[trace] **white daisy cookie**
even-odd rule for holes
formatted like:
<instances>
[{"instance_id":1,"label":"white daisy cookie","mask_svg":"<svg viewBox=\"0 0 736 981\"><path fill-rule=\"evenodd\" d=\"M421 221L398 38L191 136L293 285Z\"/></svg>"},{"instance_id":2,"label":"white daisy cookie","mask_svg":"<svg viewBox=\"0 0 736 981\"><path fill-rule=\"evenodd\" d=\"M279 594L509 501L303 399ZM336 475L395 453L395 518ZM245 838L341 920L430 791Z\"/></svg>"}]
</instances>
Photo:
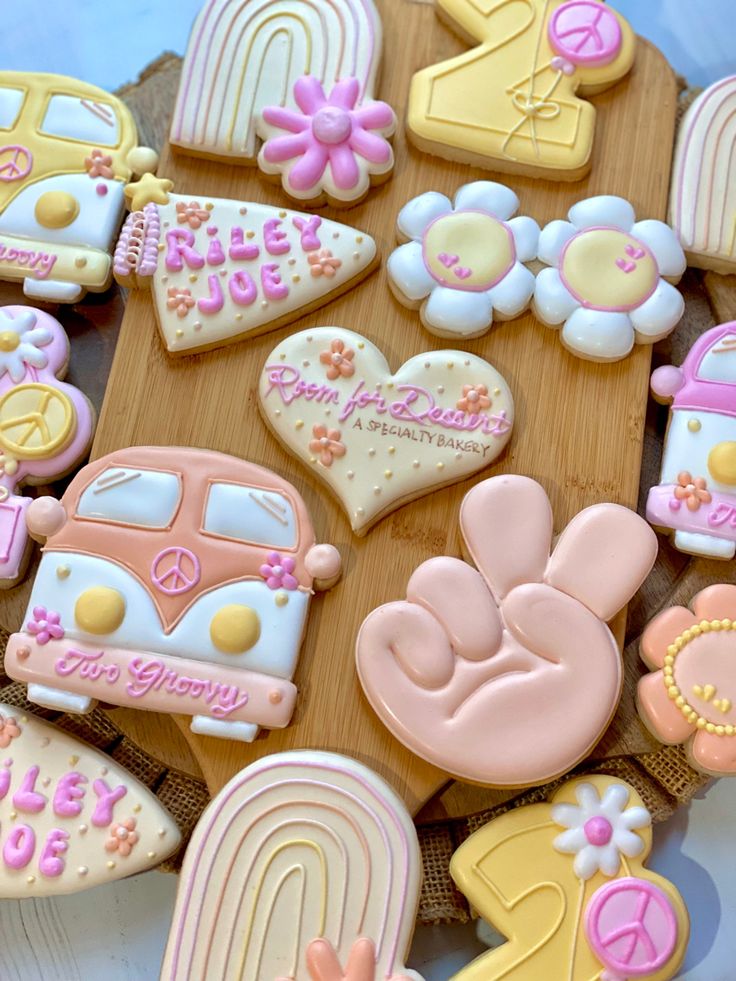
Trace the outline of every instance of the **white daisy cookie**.
<instances>
[{"instance_id":1,"label":"white daisy cookie","mask_svg":"<svg viewBox=\"0 0 736 981\"><path fill-rule=\"evenodd\" d=\"M399 302L419 311L426 330L438 336L472 338L484 334L495 320L507 320L518 316L528 309L534 290L534 275L524 264L536 258L540 227L532 218L515 215L520 203L516 194L503 184L487 181L479 181L462 186L456 193L454 203L444 194L429 191L410 201L400 212L397 221L398 238L403 243L388 259L389 283Z\"/></svg>"},{"instance_id":2,"label":"white daisy cookie","mask_svg":"<svg viewBox=\"0 0 736 981\"><path fill-rule=\"evenodd\" d=\"M686 269L686 259L676 235L668 225L658 220L637 221L633 205L619 196L598 196L579 202L569 212L568 221L556 220L547 225L540 234L538 258L549 267L541 270L537 276L533 305L536 316L550 327L562 327L561 341L574 354L587 360L610 362L621 360L630 353L635 343L651 344L667 336L678 324L684 312L684 299L674 284L678 283Z\"/></svg>"}]
</instances>

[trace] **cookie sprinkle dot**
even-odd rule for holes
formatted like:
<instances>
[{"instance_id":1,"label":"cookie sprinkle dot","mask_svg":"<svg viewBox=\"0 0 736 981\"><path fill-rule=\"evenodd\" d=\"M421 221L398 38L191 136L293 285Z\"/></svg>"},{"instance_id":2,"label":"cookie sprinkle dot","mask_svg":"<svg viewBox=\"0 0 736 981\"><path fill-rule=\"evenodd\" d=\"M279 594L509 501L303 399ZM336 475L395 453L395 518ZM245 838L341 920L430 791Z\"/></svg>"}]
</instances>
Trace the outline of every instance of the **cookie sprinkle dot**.
<instances>
[{"instance_id":1,"label":"cookie sprinkle dot","mask_svg":"<svg viewBox=\"0 0 736 981\"><path fill-rule=\"evenodd\" d=\"M355 476L354 471L351 470L347 472L347 477L352 480L354 477Z\"/></svg>"},{"instance_id":2,"label":"cookie sprinkle dot","mask_svg":"<svg viewBox=\"0 0 736 981\"><path fill-rule=\"evenodd\" d=\"M247 230L249 231L246 231L246 238L251 239L255 237L255 232L251 230Z\"/></svg>"},{"instance_id":3,"label":"cookie sprinkle dot","mask_svg":"<svg viewBox=\"0 0 736 981\"><path fill-rule=\"evenodd\" d=\"M180 328L178 329L177 329L175 333L177 338L182 338L184 335L184 331Z\"/></svg>"},{"instance_id":4,"label":"cookie sprinkle dot","mask_svg":"<svg viewBox=\"0 0 736 981\"><path fill-rule=\"evenodd\" d=\"M141 810L141 805L139 804L135 804L132 809L134 813L139 813Z\"/></svg>"},{"instance_id":5,"label":"cookie sprinkle dot","mask_svg":"<svg viewBox=\"0 0 736 981\"><path fill-rule=\"evenodd\" d=\"M393 446L390 446L388 449L389 456L395 454L396 450L397 449Z\"/></svg>"},{"instance_id":6,"label":"cookie sprinkle dot","mask_svg":"<svg viewBox=\"0 0 736 981\"><path fill-rule=\"evenodd\" d=\"M688 427L689 431L695 433L701 431L702 425L699 420L695 419L690 419L688 423Z\"/></svg>"},{"instance_id":7,"label":"cookie sprinkle dot","mask_svg":"<svg viewBox=\"0 0 736 981\"><path fill-rule=\"evenodd\" d=\"M414 460L412 464L413 468L415 468L415 469L420 467L420 461L418 460Z\"/></svg>"},{"instance_id":8,"label":"cookie sprinkle dot","mask_svg":"<svg viewBox=\"0 0 736 981\"><path fill-rule=\"evenodd\" d=\"M35 883L36 880L34 875L28 875L27 880L27 884L31 884Z\"/></svg>"},{"instance_id":9,"label":"cookie sprinkle dot","mask_svg":"<svg viewBox=\"0 0 736 981\"><path fill-rule=\"evenodd\" d=\"M300 275L296 274L292 276L292 279L293 283L298 284L301 280L301 279Z\"/></svg>"},{"instance_id":10,"label":"cookie sprinkle dot","mask_svg":"<svg viewBox=\"0 0 736 981\"><path fill-rule=\"evenodd\" d=\"M443 470L445 465L444 464L443 462L438 462L436 466L437 470Z\"/></svg>"},{"instance_id":11,"label":"cookie sprinkle dot","mask_svg":"<svg viewBox=\"0 0 736 981\"><path fill-rule=\"evenodd\" d=\"M236 321L242 321L243 317L244 316L240 313L237 313L235 316ZM196 330L196 326L195 324L195 328Z\"/></svg>"},{"instance_id":12,"label":"cookie sprinkle dot","mask_svg":"<svg viewBox=\"0 0 736 981\"><path fill-rule=\"evenodd\" d=\"M282 607L288 604L288 594L283 591L278 591L275 596L275 603L277 607Z\"/></svg>"},{"instance_id":13,"label":"cookie sprinkle dot","mask_svg":"<svg viewBox=\"0 0 736 981\"><path fill-rule=\"evenodd\" d=\"M17 813L15 810L11 810L13 811L10 811L9 816L11 820L15 820L17 817Z\"/></svg>"},{"instance_id":14,"label":"cookie sprinkle dot","mask_svg":"<svg viewBox=\"0 0 736 981\"><path fill-rule=\"evenodd\" d=\"M262 309L267 309L268 305L268 301L264 300L262 302L261 300L261 305Z\"/></svg>"},{"instance_id":15,"label":"cookie sprinkle dot","mask_svg":"<svg viewBox=\"0 0 736 981\"><path fill-rule=\"evenodd\" d=\"M89 870L87 866L80 866L77 871L80 876L85 876L87 875Z\"/></svg>"},{"instance_id":16,"label":"cookie sprinkle dot","mask_svg":"<svg viewBox=\"0 0 736 981\"><path fill-rule=\"evenodd\" d=\"M493 395L495 396L499 396L501 395L501 391L499 388L495 388L493 391Z\"/></svg>"},{"instance_id":17,"label":"cookie sprinkle dot","mask_svg":"<svg viewBox=\"0 0 736 981\"><path fill-rule=\"evenodd\" d=\"M154 859L156 855L157 854L153 851L149 851L147 854L147 858L152 859Z\"/></svg>"},{"instance_id":18,"label":"cookie sprinkle dot","mask_svg":"<svg viewBox=\"0 0 736 981\"><path fill-rule=\"evenodd\" d=\"M353 253L353 258L356 262L357 261L360 259L360 253L356 251L356 252Z\"/></svg>"},{"instance_id":19,"label":"cookie sprinkle dot","mask_svg":"<svg viewBox=\"0 0 736 981\"><path fill-rule=\"evenodd\" d=\"M358 342L357 345L356 345L359 350L363 350L365 346L364 342L360 341L362 342Z\"/></svg>"},{"instance_id":20,"label":"cookie sprinkle dot","mask_svg":"<svg viewBox=\"0 0 736 981\"><path fill-rule=\"evenodd\" d=\"M295 421L295 428L298 430L302 428L303 428L304 424L303 420L299 419Z\"/></svg>"},{"instance_id":21,"label":"cookie sprinkle dot","mask_svg":"<svg viewBox=\"0 0 736 981\"><path fill-rule=\"evenodd\" d=\"M287 216L287 212L285 211L281 211L279 212L279 216L281 219L285 219Z\"/></svg>"},{"instance_id":22,"label":"cookie sprinkle dot","mask_svg":"<svg viewBox=\"0 0 736 981\"><path fill-rule=\"evenodd\" d=\"M107 868L111 870L113 870L116 866L114 861L108 861L107 864Z\"/></svg>"},{"instance_id":23,"label":"cookie sprinkle dot","mask_svg":"<svg viewBox=\"0 0 736 981\"><path fill-rule=\"evenodd\" d=\"M196 274L190 274L188 278L190 283L196 283L198 278Z\"/></svg>"},{"instance_id":24,"label":"cookie sprinkle dot","mask_svg":"<svg viewBox=\"0 0 736 981\"><path fill-rule=\"evenodd\" d=\"M166 836L167 832L165 828L159 828L157 832L158 836L162 838Z\"/></svg>"},{"instance_id":25,"label":"cookie sprinkle dot","mask_svg":"<svg viewBox=\"0 0 736 981\"><path fill-rule=\"evenodd\" d=\"M240 215L246 215L247 213L247 208L245 207L241 207L239 210Z\"/></svg>"},{"instance_id":26,"label":"cookie sprinkle dot","mask_svg":"<svg viewBox=\"0 0 736 981\"><path fill-rule=\"evenodd\" d=\"M310 366L310 362L307 360L303 360L302 365L306 368Z\"/></svg>"},{"instance_id":27,"label":"cookie sprinkle dot","mask_svg":"<svg viewBox=\"0 0 736 981\"><path fill-rule=\"evenodd\" d=\"M390 470L386 470L384 473L384 478L389 479L393 476L393 472Z\"/></svg>"},{"instance_id":28,"label":"cookie sprinkle dot","mask_svg":"<svg viewBox=\"0 0 736 981\"><path fill-rule=\"evenodd\" d=\"M362 244L364 240L364 239L362 235L357 235L359 236L356 236L355 240L357 244Z\"/></svg>"},{"instance_id":29,"label":"cookie sprinkle dot","mask_svg":"<svg viewBox=\"0 0 736 981\"><path fill-rule=\"evenodd\" d=\"M359 507L356 511L357 516L362 517L365 513L363 508Z\"/></svg>"},{"instance_id":30,"label":"cookie sprinkle dot","mask_svg":"<svg viewBox=\"0 0 736 981\"><path fill-rule=\"evenodd\" d=\"M79 761L79 756L77 755L72 755L69 759L69 765L72 766L76 765Z\"/></svg>"},{"instance_id":31,"label":"cookie sprinkle dot","mask_svg":"<svg viewBox=\"0 0 736 981\"><path fill-rule=\"evenodd\" d=\"M369 448L368 453L369 456L371 457L375 456L376 452L377 451L373 448Z\"/></svg>"},{"instance_id":32,"label":"cookie sprinkle dot","mask_svg":"<svg viewBox=\"0 0 736 981\"><path fill-rule=\"evenodd\" d=\"M79 828L78 829L80 834L84 834L87 832L88 828L89 827L85 824L80 824Z\"/></svg>"},{"instance_id":33,"label":"cookie sprinkle dot","mask_svg":"<svg viewBox=\"0 0 736 981\"><path fill-rule=\"evenodd\" d=\"M273 689L269 694L269 702L275 705L280 704L283 698L282 692L277 689Z\"/></svg>"},{"instance_id":34,"label":"cookie sprinkle dot","mask_svg":"<svg viewBox=\"0 0 736 981\"><path fill-rule=\"evenodd\" d=\"M296 259L292 257L288 259L288 265L293 266L296 264Z\"/></svg>"},{"instance_id":35,"label":"cookie sprinkle dot","mask_svg":"<svg viewBox=\"0 0 736 981\"><path fill-rule=\"evenodd\" d=\"M443 385L439 385L437 388L438 393L440 394L444 394L445 389Z\"/></svg>"},{"instance_id":36,"label":"cookie sprinkle dot","mask_svg":"<svg viewBox=\"0 0 736 981\"><path fill-rule=\"evenodd\" d=\"M40 745L43 749L44 748L49 745L50 739L47 737L45 737L41 740ZM12 764L12 760L8 760L10 761L6 761L5 765L8 766Z\"/></svg>"}]
</instances>

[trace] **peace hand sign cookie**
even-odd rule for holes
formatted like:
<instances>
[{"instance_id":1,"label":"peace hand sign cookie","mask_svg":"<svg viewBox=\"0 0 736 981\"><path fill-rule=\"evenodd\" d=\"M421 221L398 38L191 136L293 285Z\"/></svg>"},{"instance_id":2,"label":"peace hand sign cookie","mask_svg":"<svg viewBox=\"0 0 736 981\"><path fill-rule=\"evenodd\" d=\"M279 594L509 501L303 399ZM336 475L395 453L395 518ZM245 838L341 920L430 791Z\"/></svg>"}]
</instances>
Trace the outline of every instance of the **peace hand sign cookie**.
<instances>
[{"instance_id":1,"label":"peace hand sign cookie","mask_svg":"<svg viewBox=\"0 0 736 981\"><path fill-rule=\"evenodd\" d=\"M657 551L656 535L636 513L612 503L589 507L575 516L558 540L550 557L553 511L540 484L521 476L498 476L478 484L465 496L459 518L466 547L477 568L449 555L428 560L415 571L407 587L407 601L389 603L369 613L358 634L356 655L359 678L371 705L395 737L417 755L461 779L502 788L545 783L566 772L587 755L604 732L619 702L623 675L619 649L606 623L629 601L651 570Z\"/></svg>"}]
</instances>

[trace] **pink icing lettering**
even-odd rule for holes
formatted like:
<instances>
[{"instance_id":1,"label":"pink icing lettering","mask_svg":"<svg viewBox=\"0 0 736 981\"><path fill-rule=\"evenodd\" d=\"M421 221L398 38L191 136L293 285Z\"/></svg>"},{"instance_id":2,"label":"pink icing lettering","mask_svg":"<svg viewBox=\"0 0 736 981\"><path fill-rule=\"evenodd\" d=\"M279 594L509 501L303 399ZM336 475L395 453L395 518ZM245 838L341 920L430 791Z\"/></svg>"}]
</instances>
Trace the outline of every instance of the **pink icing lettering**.
<instances>
[{"instance_id":1,"label":"pink icing lettering","mask_svg":"<svg viewBox=\"0 0 736 981\"><path fill-rule=\"evenodd\" d=\"M736 505L731 505L720 501L715 509L708 514L708 524L713 527L720 527L728 523L733 527L736 527Z\"/></svg>"},{"instance_id":2,"label":"pink icing lettering","mask_svg":"<svg viewBox=\"0 0 736 981\"><path fill-rule=\"evenodd\" d=\"M219 278L215 273L208 276L208 285L210 293L209 297L199 299L197 304L198 308L202 313L210 315L216 314L223 308L224 302L224 298L222 289Z\"/></svg>"},{"instance_id":3,"label":"pink icing lettering","mask_svg":"<svg viewBox=\"0 0 736 981\"><path fill-rule=\"evenodd\" d=\"M93 681L103 678L110 684L114 684L120 676L120 670L117 665L96 663L103 657L104 652L90 653L75 649L70 647L55 663L54 667L57 674L63 677L71 675L78 671L80 677L89 679Z\"/></svg>"},{"instance_id":4,"label":"pink icing lettering","mask_svg":"<svg viewBox=\"0 0 736 981\"><path fill-rule=\"evenodd\" d=\"M165 263L168 270L174 272L182 271L185 263L191 270L201 269L205 264L205 259L194 249L195 237L192 231L187 228L178 228L166 232L167 252Z\"/></svg>"},{"instance_id":5,"label":"pink icing lettering","mask_svg":"<svg viewBox=\"0 0 736 981\"><path fill-rule=\"evenodd\" d=\"M85 797L86 789L81 785L87 783L87 777L76 771L66 773L59 779L53 800L53 809L55 814L60 817L76 817L82 812L82 806L79 802Z\"/></svg>"},{"instance_id":6,"label":"pink icing lettering","mask_svg":"<svg viewBox=\"0 0 736 981\"><path fill-rule=\"evenodd\" d=\"M68 849L69 834L65 831L60 829L52 829L48 834L39 859L39 869L42 875L51 878L60 876L65 869L65 861L59 856L64 854Z\"/></svg>"},{"instance_id":7,"label":"pink icing lettering","mask_svg":"<svg viewBox=\"0 0 736 981\"><path fill-rule=\"evenodd\" d=\"M40 813L45 807L48 799L43 795L35 791L35 784L41 768L37 765L33 765L27 772L20 787L13 796L13 804L18 810L30 813Z\"/></svg>"},{"instance_id":8,"label":"pink icing lettering","mask_svg":"<svg viewBox=\"0 0 736 981\"><path fill-rule=\"evenodd\" d=\"M129 672L136 681L127 683L126 690L132 698L141 698L153 690L159 690L163 687L169 693L181 697L186 695L194 699L204 694L205 701L212 707L211 711L213 716L224 718L248 703L250 697L246 691L241 694L239 687L208 680L203 682L180 674L173 668L166 668L164 664L156 659L145 663L141 658L136 658L128 665Z\"/></svg>"},{"instance_id":9,"label":"pink icing lettering","mask_svg":"<svg viewBox=\"0 0 736 981\"><path fill-rule=\"evenodd\" d=\"M258 245L244 242L244 232L242 228L235 227L231 229L231 244L229 250L229 257L234 260L253 260L259 257L260 253L260 249Z\"/></svg>"},{"instance_id":10,"label":"pink icing lettering","mask_svg":"<svg viewBox=\"0 0 736 981\"><path fill-rule=\"evenodd\" d=\"M228 285L230 294L234 303L244 306L248 306L252 304L257 297L257 288L255 283L251 276L243 270L238 270L230 277Z\"/></svg>"},{"instance_id":11,"label":"pink icing lettering","mask_svg":"<svg viewBox=\"0 0 736 981\"><path fill-rule=\"evenodd\" d=\"M300 233L301 237L300 242L302 250L307 253L319 250L321 247L321 242L316 232L322 224L322 220L319 216L311 215L303 218L299 216L295 216L292 220L294 225Z\"/></svg>"},{"instance_id":12,"label":"pink icing lettering","mask_svg":"<svg viewBox=\"0 0 736 981\"><path fill-rule=\"evenodd\" d=\"M13 827L3 848L3 860L8 867L18 871L26 867L32 859L35 850L36 840L34 831L29 825L21 824Z\"/></svg>"},{"instance_id":13,"label":"pink icing lettering","mask_svg":"<svg viewBox=\"0 0 736 981\"><path fill-rule=\"evenodd\" d=\"M264 293L267 298L271 300L278 300L286 298L289 293L288 287L282 283L278 265L274 263L266 263L261 268L261 281Z\"/></svg>"},{"instance_id":14,"label":"pink icing lettering","mask_svg":"<svg viewBox=\"0 0 736 981\"><path fill-rule=\"evenodd\" d=\"M0 771L0 800L4 799L8 792L11 780L11 772L9 768L3 767Z\"/></svg>"},{"instance_id":15,"label":"pink icing lettering","mask_svg":"<svg viewBox=\"0 0 736 981\"><path fill-rule=\"evenodd\" d=\"M284 404L289 405L299 398L304 397L309 401L315 401L327 404L339 404L340 394L337 390L326 385L319 385L304 382L298 370L292 366L280 364L267 366L266 370L270 384L266 397L275 389L279 392Z\"/></svg>"},{"instance_id":16,"label":"pink icing lettering","mask_svg":"<svg viewBox=\"0 0 736 981\"><path fill-rule=\"evenodd\" d=\"M114 805L127 794L127 787L120 785L112 791L105 780L100 778L93 782L93 789L98 798L91 820L92 824L98 827L106 827L110 825L113 819L113 813Z\"/></svg>"},{"instance_id":17,"label":"pink icing lettering","mask_svg":"<svg viewBox=\"0 0 736 981\"><path fill-rule=\"evenodd\" d=\"M207 265L220 265L225 262L225 256L221 242L218 238L212 238L209 243L206 259Z\"/></svg>"},{"instance_id":18,"label":"pink icing lettering","mask_svg":"<svg viewBox=\"0 0 736 981\"><path fill-rule=\"evenodd\" d=\"M264 222L263 230L266 249L270 255L282 255L290 252L291 248L286 233L278 228L282 223L282 219L274 218Z\"/></svg>"},{"instance_id":19,"label":"pink icing lettering","mask_svg":"<svg viewBox=\"0 0 736 981\"><path fill-rule=\"evenodd\" d=\"M356 409L363 409L370 405L375 405L375 411L379 414L384 414L387 410L385 399L381 396L379 392L370 392L364 390L365 381L361 381L353 393L346 401L344 408L339 417L339 421L342 422L349 418Z\"/></svg>"},{"instance_id":20,"label":"pink icing lettering","mask_svg":"<svg viewBox=\"0 0 736 981\"><path fill-rule=\"evenodd\" d=\"M474 431L480 429L487 434L493 434L498 420L483 413L466 413L455 408L444 408L437 406L431 393L418 386L402 385L396 391L407 392L403 400L392 403L389 408L390 414L396 419L413 421L421 424L434 423L444 427L464 431Z\"/></svg>"}]
</instances>

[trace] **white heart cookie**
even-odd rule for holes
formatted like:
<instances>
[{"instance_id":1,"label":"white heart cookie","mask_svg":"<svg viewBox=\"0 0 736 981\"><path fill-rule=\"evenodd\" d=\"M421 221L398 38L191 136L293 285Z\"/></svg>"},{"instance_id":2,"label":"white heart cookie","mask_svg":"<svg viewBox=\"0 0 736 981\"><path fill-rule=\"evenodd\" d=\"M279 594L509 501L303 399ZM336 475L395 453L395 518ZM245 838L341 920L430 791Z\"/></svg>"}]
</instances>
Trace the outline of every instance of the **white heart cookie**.
<instances>
[{"instance_id":1,"label":"white heart cookie","mask_svg":"<svg viewBox=\"0 0 736 981\"><path fill-rule=\"evenodd\" d=\"M311 467L330 486L347 511L354 532L362 535L387 512L433 490L462 479L488 466L500 454L510 437L514 415L513 397L504 379L489 363L473 355L457 351L430 352L413 357L393 374L381 351L362 336L340 327L320 327L293 335L277 346L266 361L259 385L262 412L270 427L287 448Z\"/></svg>"}]
</instances>

